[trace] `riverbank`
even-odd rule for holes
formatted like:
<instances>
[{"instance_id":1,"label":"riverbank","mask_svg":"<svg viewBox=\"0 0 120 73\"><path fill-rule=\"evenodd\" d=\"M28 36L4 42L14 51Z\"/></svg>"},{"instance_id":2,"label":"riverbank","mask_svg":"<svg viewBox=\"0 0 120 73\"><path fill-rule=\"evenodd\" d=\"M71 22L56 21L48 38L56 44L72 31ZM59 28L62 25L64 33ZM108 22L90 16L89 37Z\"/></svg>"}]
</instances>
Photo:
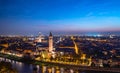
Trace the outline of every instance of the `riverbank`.
<instances>
[{"instance_id":1,"label":"riverbank","mask_svg":"<svg viewBox=\"0 0 120 73\"><path fill-rule=\"evenodd\" d=\"M13 55L6 54L0 53L0 57L1 57L12 60L25 63L32 64L34 64L35 60L30 59L26 58L24 58Z\"/></svg>"},{"instance_id":2,"label":"riverbank","mask_svg":"<svg viewBox=\"0 0 120 73\"><path fill-rule=\"evenodd\" d=\"M70 64L65 64L54 62L48 61L50 62L46 61L39 61L28 59L23 58L11 55L5 54L0 53L0 57L2 57L13 60L21 62L35 65L39 65L52 66L59 66L68 68L72 68L82 70L95 71L102 71L109 72L120 73L120 68L106 68L94 67L82 66Z\"/></svg>"},{"instance_id":3,"label":"riverbank","mask_svg":"<svg viewBox=\"0 0 120 73\"><path fill-rule=\"evenodd\" d=\"M13 60L17 61L21 61L21 58L16 56L6 54L0 53L0 57L2 57Z\"/></svg>"},{"instance_id":4,"label":"riverbank","mask_svg":"<svg viewBox=\"0 0 120 73\"><path fill-rule=\"evenodd\" d=\"M34 60L30 59L32 58L26 58L18 57L14 55L12 55L0 53L0 57L2 57L13 60L25 63L39 65L43 64L46 65L53 65L66 66L64 65L73 66L80 66L77 64L65 62L54 61L50 61L46 60L47 61L40 60L42 61ZM86 67L85 65L84 67Z\"/></svg>"}]
</instances>

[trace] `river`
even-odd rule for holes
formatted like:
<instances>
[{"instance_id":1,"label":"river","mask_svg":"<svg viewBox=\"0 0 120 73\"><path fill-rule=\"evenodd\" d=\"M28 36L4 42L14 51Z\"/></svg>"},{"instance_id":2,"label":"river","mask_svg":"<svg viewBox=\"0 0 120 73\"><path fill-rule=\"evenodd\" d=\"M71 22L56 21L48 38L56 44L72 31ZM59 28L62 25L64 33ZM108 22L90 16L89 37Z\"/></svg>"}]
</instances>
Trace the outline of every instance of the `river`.
<instances>
[{"instance_id":1,"label":"river","mask_svg":"<svg viewBox=\"0 0 120 73\"><path fill-rule=\"evenodd\" d=\"M43 65L39 66L41 65L36 65L28 64L16 61L8 59L7 59L0 57L0 61L10 62L10 63L14 66L12 67L17 69L19 73L33 73L33 72L35 69L37 73L96 73L95 71L87 71L79 70L75 70L71 68L58 66L47 66ZM111 73L112 72L98 72L97 70L97 73Z\"/></svg>"}]
</instances>

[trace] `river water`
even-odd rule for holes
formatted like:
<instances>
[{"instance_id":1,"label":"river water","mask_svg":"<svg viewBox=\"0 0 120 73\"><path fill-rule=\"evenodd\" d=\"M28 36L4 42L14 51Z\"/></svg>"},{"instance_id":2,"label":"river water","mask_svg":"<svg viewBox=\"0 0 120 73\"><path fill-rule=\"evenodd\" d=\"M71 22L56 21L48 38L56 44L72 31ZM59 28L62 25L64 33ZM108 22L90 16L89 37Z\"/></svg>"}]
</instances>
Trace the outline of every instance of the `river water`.
<instances>
[{"instance_id":1,"label":"river water","mask_svg":"<svg viewBox=\"0 0 120 73\"><path fill-rule=\"evenodd\" d=\"M37 73L112 73L110 72L102 72L88 71L76 70L71 68L58 66L50 66L40 65L42 66L37 65L27 64L20 62L8 59L7 59L0 57L0 61L10 62L13 66L14 69L15 67L18 71L18 73L34 73L35 70L36 72Z\"/></svg>"}]
</instances>

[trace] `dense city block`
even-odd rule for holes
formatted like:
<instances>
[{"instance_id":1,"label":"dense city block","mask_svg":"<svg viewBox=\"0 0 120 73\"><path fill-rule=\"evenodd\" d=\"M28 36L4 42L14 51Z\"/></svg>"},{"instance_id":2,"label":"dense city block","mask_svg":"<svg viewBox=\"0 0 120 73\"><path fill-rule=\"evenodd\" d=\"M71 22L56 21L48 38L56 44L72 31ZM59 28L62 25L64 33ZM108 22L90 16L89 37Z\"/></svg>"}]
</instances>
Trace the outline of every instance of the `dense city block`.
<instances>
[{"instance_id":1,"label":"dense city block","mask_svg":"<svg viewBox=\"0 0 120 73\"><path fill-rule=\"evenodd\" d=\"M7 56L7 58L13 59L25 62L30 62L30 61L34 62L35 61L40 62L40 61L44 62L48 62L64 64L73 65L85 66L96 67L105 67L120 68L120 37L118 36L113 35L109 35L105 36L106 35L96 36L89 36L79 35L75 36L69 35L53 35L50 31L50 34L46 36L40 34L37 36L0 36L0 56Z\"/></svg>"}]
</instances>

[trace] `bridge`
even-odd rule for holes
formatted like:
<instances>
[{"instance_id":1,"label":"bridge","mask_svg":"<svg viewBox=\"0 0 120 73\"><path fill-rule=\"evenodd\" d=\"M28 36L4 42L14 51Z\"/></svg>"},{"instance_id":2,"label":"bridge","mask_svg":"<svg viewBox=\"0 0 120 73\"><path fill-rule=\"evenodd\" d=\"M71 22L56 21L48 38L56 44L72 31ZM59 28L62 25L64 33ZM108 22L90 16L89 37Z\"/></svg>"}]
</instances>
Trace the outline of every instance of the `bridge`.
<instances>
[{"instance_id":1,"label":"bridge","mask_svg":"<svg viewBox=\"0 0 120 73\"><path fill-rule=\"evenodd\" d=\"M74 69L82 70L95 71L108 72L120 73L120 68L107 68L95 67L74 67Z\"/></svg>"}]
</instances>

